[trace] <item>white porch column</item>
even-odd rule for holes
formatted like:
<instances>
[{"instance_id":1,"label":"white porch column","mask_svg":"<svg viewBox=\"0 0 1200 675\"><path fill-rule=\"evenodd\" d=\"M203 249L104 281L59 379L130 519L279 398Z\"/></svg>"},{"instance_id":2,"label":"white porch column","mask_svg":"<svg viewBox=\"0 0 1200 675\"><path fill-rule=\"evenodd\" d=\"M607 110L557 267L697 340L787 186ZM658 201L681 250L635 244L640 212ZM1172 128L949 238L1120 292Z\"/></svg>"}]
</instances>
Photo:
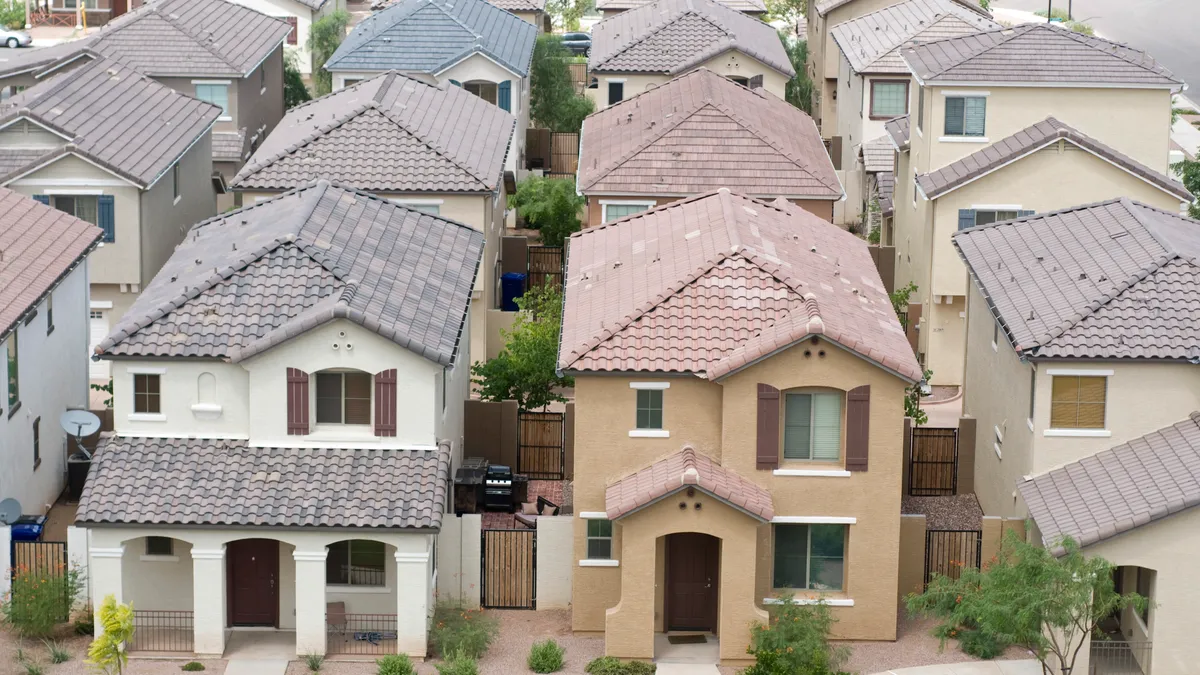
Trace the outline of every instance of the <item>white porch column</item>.
<instances>
[{"instance_id":1,"label":"white porch column","mask_svg":"<svg viewBox=\"0 0 1200 675\"><path fill-rule=\"evenodd\" d=\"M293 552L295 563L295 574L296 648L298 657L310 653L325 654L327 649L326 638L326 565L327 549L323 547L318 551L310 550L300 550L298 546Z\"/></svg>"},{"instance_id":2,"label":"white porch column","mask_svg":"<svg viewBox=\"0 0 1200 675\"><path fill-rule=\"evenodd\" d=\"M113 595L118 603L122 602L122 560L124 553L125 544L120 544L114 547L96 548L89 548L91 561L89 566L92 577L90 584L91 588L93 609L95 613L94 630L96 638L103 634L103 629L102 625L98 618L98 612L106 596Z\"/></svg>"},{"instance_id":3,"label":"white porch column","mask_svg":"<svg viewBox=\"0 0 1200 675\"><path fill-rule=\"evenodd\" d=\"M79 609L88 602L91 597L90 591L91 577L89 566L90 533L88 529L72 526L68 526L67 531L67 550L70 567L79 571L82 585L79 596L72 603L72 611Z\"/></svg>"},{"instance_id":4,"label":"white porch column","mask_svg":"<svg viewBox=\"0 0 1200 675\"><path fill-rule=\"evenodd\" d=\"M7 524L0 526L0 597L5 597L11 588L10 573L13 563L11 559L11 529Z\"/></svg>"},{"instance_id":5,"label":"white porch column","mask_svg":"<svg viewBox=\"0 0 1200 675\"><path fill-rule=\"evenodd\" d=\"M223 654L225 647L226 596L225 546L214 549L193 548L191 553L193 564L194 650L198 654L219 657Z\"/></svg>"},{"instance_id":6,"label":"white porch column","mask_svg":"<svg viewBox=\"0 0 1200 675\"><path fill-rule=\"evenodd\" d=\"M397 591L397 618L398 652L405 654L417 659L424 659L427 651L428 607L430 590L429 551L413 552L397 550L395 556L397 567L396 581Z\"/></svg>"}]
</instances>

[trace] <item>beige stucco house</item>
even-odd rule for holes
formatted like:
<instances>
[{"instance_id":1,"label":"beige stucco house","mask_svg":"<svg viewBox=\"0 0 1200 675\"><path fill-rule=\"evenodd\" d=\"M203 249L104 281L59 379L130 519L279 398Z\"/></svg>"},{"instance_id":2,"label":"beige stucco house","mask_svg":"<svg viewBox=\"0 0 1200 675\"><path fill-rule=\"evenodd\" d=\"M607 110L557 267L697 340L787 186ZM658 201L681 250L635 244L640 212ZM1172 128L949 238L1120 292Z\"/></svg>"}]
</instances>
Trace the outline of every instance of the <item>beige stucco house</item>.
<instances>
[{"instance_id":1,"label":"beige stucco house","mask_svg":"<svg viewBox=\"0 0 1200 675\"><path fill-rule=\"evenodd\" d=\"M603 19L607 19L622 12L641 7L655 1L653 0L598 0L595 4ZM723 4L732 9L756 18L763 18L767 12L765 4L762 0L720 0Z\"/></svg>"},{"instance_id":2,"label":"beige stucco house","mask_svg":"<svg viewBox=\"0 0 1200 675\"><path fill-rule=\"evenodd\" d=\"M228 0L264 14L284 21L293 28L286 38L284 47L287 52L295 54L297 68L306 80L310 80L314 69L314 57L307 45L312 24L333 13L346 10L346 0Z\"/></svg>"},{"instance_id":3,"label":"beige stucco house","mask_svg":"<svg viewBox=\"0 0 1200 675\"><path fill-rule=\"evenodd\" d=\"M550 14L545 11L546 0L488 0L492 4L537 27L540 33L548 33L552 31L551 18Z\"/></svg>"},{"instance_id":4,"label":"beige stucco house","mask_svg":"<svg viewBox=\"0 0 1200 675\"><path fill-rule=\"evenodd\" d=\"M952 233L968 227L1123 196L1177 212L1192 196L1169 175L1169 116L1163 115L1181 82L1142 51L1041 23L1028 25L907 47L901 51L918 85L911 90L910 115L885 124L898 152L893 227L884 243L896 248L896 288L915 283L912 317L918 313L919 350L935 385L962 386L968 280L951 246ZM1052 60L1035 57L1050 51L1070 56Z\"/></svg>"},{"instance_id":5,"label":"beige stucco house","mask_svg":"<svg viewBox=\"0 0 1200 675\"><path fill-rule=\"evenodd\" d=\"M694 631L717 643L721 664L745 663L752 622L767 620L767 609L787 593L803 604L823 600L834 608L836 637L886 641L896 637L903 390L921 375L863 241L783 199L768 203L723 190L681 200L577 233L570 239L559 368L575 376L575 509L580 521L576 528L571 625L576 632L603 634L606 655L648 661L663 649L666 632Z\"/></svg>"}]
</instances>

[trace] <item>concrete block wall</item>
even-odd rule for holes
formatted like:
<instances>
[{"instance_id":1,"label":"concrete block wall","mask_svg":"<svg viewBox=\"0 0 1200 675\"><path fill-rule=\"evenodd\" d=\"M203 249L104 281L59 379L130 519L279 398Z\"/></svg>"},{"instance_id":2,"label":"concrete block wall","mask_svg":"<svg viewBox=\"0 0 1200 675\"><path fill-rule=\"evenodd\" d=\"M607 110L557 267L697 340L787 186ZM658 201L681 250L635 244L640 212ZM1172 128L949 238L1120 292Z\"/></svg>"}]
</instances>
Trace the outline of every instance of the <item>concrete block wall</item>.
<instances>
[{"instance_id":1,"label":"concrete block wall","mask_svg":"<svg viewBox=\"0 0 1200 675\"><path fill-rule=\"evenodd\" d=\"M68 526L67 531L67 547L68 563L70 567L79 571L82 583L82 587L79 595L73 605L73 609L78 609L86 605L91 596L90 585L89 554L90 541L89 530L72 526ZM5 546L5 552L9 548Z\"/></svg>"},{"instance_id":2,"label":"concrete block wall","mask_svg":"<svg viewBox=\"0 0 1200 675\"><path fill-rule=\"evenodd\" d=\"M477 609L480 605L481 579L481 516L477 514L468 514L461 516L443 516L442 527L437 539L437 590L436 602L457 604L469 609Z\"/></svg>"},{"instance_id":3,"label":"concrete block wall","mask_svg":"<svg viewBox=\"0 0 1200 675\"><path fill-rule=\"evenodd\" d=\"M574 568L574 534L575 518L568 516L539 517L537 521L537 551L536 610L567 609L571 604L572 576Z\"/></svg>"}]
</instances>

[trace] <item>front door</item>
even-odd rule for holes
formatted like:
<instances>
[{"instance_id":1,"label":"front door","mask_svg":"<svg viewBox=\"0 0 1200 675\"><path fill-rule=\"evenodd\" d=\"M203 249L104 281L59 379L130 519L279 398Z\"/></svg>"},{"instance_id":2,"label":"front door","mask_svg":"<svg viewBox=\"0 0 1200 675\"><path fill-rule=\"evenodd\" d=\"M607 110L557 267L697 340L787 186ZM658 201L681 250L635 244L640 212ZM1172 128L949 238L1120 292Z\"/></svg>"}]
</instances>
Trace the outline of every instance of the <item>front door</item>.
<instances>
[{"instance_id":1,"label":"front door","mask_svg":"<svg viewBox=\"0 0 1200 675\"><path fill-rule=\"evenodd\" d=\"M716 631L716 624L718 589L718 562L719 540L712 536L696 533L681 533L668 536L666 550L666 576L667 594L665 600L668 631Z\"/></svg>"},{"instance_id":2,"label":"front door","mask_svg":"<svg viewBox=\"0 0 1200 675\"><path fill-rule=\"evenodd\" d=\"M273 540L250 539L232 542L227 545L227 570L229 621L232 626L278 626L278 611L279 543Z\"/></svg>"}]
</instances>

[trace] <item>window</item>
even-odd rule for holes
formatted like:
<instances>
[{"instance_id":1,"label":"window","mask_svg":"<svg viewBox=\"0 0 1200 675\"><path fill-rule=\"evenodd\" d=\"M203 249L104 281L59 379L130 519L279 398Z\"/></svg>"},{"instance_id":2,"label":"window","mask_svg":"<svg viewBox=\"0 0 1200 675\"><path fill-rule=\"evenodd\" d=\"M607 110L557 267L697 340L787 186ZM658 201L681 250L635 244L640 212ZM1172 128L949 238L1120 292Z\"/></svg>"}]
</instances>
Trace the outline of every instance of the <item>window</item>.
<instances>
[{"instance_id":1,"label":"window","mask_svg":"<svg viewBox=\"0 0 1200 675\"><path fill-rule=\"evenodd\" d=\"M41 462L40 455L40 416L33 421L32 429L33 445L33 467L35 471L39 467Z\"/></svg>"},{"instance_id":2,"label":"window","mask_svg":"<svg viewBox=\"0 0 1200 675\"><path fill-rule=\"evenodd\" d=\"M365 373L347 372L325 372L316 374L316 423L323 424L367 425L371 423L371 376Z\"/></svg>"},{"instance_id":3,"label":"window","mask_svg":"<svg viewBox=\"0 0 1200 675\"><path fill-rule=\"evenodd\" d=\"M47 324L47 335L53 332L54 328L53 315L53 290L47 294L46 302Z\"/></svg>"},{"instance_id":4,"label":"window","mask_svg":"<svg viewBox=\"0 0 1200 675\"><path fill-rule=\"evenodd\" d=\"M98 224L98 196L90 195L55 195L53 199L52 207L93 224Z\"/></svg>"},{"instance_id":5,"label":"window","mask_svg":"<svg viewBox=\"0 0 1200 675\"><path fill-rule=\"evenodd\" d=\"M326 583L334 585L366 586L381 587L386 585L386 562L385 545L380 542L361 540L348 540L329 545L326 563Z\"/></svg>"},{"instance_id":6,"label":"window","mask_svg":"<svg viewBox=\"0 0 1200 675\"><path fill-rule=\"evenodd\" d=\"M174 202L176 204L180 201L181 197L180 167L177 162L172 168L172 182Z\"/></svg>"},{"instance_id":7,"label":"window","mask_svg":"<svg viewBox=\"0 0 1200 675\"><path fill-rule=\"evenodd\" d=\"M598 519L589 519L587 523L587 559L612 559L612 520Z\"/></svg>"},{"instance_id":8,"label":"window","mask_svg":"<svg viewBox=\"0 0 1200 675\"><path fill-rule=\"evenodd\" d=\"M663 391L659 389L640 389L636 391L637 410L636 429L663 429Z\"/></svg>"},{"instance_id":9,"label":"window","mask_svg":"<svg viewBox=\"0 0 1200 675\"><path fill-rule=\"evenodd\" d=\"M749 78L741 76L736 76L730 75L725 77L735 83L741 85L745 87L749 87Z\"/></svg>"},{"instance_id":10,"label":"window","mask_svg":"<svg viewBox=\"0 0 1200 675\"><path fill-rule=\"evenodd\" d=\"M1030 386L1028 419L1031 427L1034 419L1036 384L1036 370L1031 367L1030 374Z\"/></svg>"},{"instance_id":11,"label":"window","mask_svg":"<svg viewBox=\"0 0 1200 675\"><path fill-rule=\"evenodd\" d=\"M223 83L196 83L196 98L221 107L222 111L222 118L229 119L228 85Z\"/></svg>"},{"instance_id":12,"label":"window","mask_svg":"<svg viewBox=\"0 0 1200 675\"><path fill-rule=\"evenodd\" d=\"M173 556L173 539L169 537L155 536L146 537L145 548L145 555L150 556Z\"/></svg>"},{"instance_id":13,"label":"window","mask_svg":"<svg viewBox=\"0 0 1200 675\"><path fill-rule=\"evenodd\" d=\"M78 0L63 0L63 8L73 10L75 10L79 8ZM85 0L83 4L85 9L97 9L98 7L97 0Z\"/></svg>"},{"instance_id":14,"label":"window","mask_svg":"<svg viewBox=\"0 0 1200 675\"><path fill-rule=\"evenodd\" d=\"M11 416L16 410L20 403L19 390L18 338L18 332L14 329L9 336L7 350L8 399L9 415Z\"/></svg>"},{"instance_id":15,"label":"window","mask_svg":"<svg viewBox=\"0 0 1200 675\"><path fill-rule=\"evenodd\" d=\"M908 112L908 82L897 80L871 80L870 119L889 119L902 116Z\"/></svg>"},{"instance_id":16,"label":"window","mask_svg":"<svg viewBox=\"0 0 1200 675\"><path fill-rule=\"evenodd\" d=\"M396 203L408 209L432 215L440 215L440 204L432 203L418 203L402 201Z\"/></svg>"},{"instance_id":17,"label":"window","mask_svg":"<svg viewBox=\"0 0 1200 675\"><path fill-rule=\"evenodd\" d=\"M981 137L985 135L986 97L946 97L944 135L962 137Z\"/></svg>"},{"instance_id":18,"label":"window","mask_svg":"<svg viewBox=\"0 0 1200 675\"><path fill-rule=\"evenodd\" d=\"M1139 613L1142 623L1148 627L1148 618L1152 595L1152 587L1154 571L1144 568L1138 567L1136 570L1136 593L1147 600L1146 604Z\"/></svg>"},{"instance_id":19,"label":"window","mask_svg":"<svg viewBox=\"0 0 1200 675\"><path fill-rule=\"evenodd\" d=\"M496 83L488 82L467 82L462 85L466 91L494 105L497 105L498 95L498 87Z\"/></svg>"},{"instance_id":20,"label":"window","mask_svg":"<svg viewBox=\"0 0 1200 675\"><path fill-rule=\"evenodd\" d=\"M918 131L923 130L924 116L924 108L925 110L924 101L925 100L924 93L924 86L918 86L918 106L917 127Z\"/></svg>"},{"instance_id":21,"label":"window","mask_svg":"<svg viewBox=\"0 0 1200 675\"><path fill-rule=\"evenodd\" d=\"M830 461L837 461L840 456L842 395L833 393L790 393L785 395L784 426L784 459Z\"/></svg>"},{"instance_id":22,"label":"window","mask_svg":"<svg viewBox=\"0 0 1200 675\"><path fill-rule=\"evenodd\" d=\"M624 217L645 211L654 206L650 203L602 203L602 218L605 223L617 220Z\"/></svg>"},{"instance_id":23,"label":"window","mask_svg":"<svg viewBox=\"0 0 1200 675\"><path fill-rule=\"evenodd\" d=\"M134 392L135 396L134 407L134 413L157 414L161 413L160 375L154 374L134 374Z\"/></svg>"},{"instance_id":24,"label":"window","mask_svg":"<svg viewBox=\"0 0 1200 675\"><path fill-rule=\"evenodd\" d=\"M1052 376L1051 428L1084 429L1103 429L1105 425L1106 377L1100 376Z\"/></svg>"},{"instance_id":25,"label":"window","mask_svg":"<svg viewBox=\"0 0 1200 675\"><path fill-rule=\"evenodd\" d=\"M608 81L608 105L612 105L618 103L624 99L624 81Z\"/></svg>"},{"instance_id":26,"label":"window","mask_svg":"<svg viewBox=\"0 0 1200 675\"><path fill-rule=\"evenodd\" d=\"M778 589L831 590L842 590L844 586L844 577L846 526L823 524L775 524L774 529L774 564L773 587Z\"/></svg>"},{"instance_id":27,"label":"window","mask_svg":"<svg viewBox=\"0 0 1200 675\"><path fill-rule=\"evenodd\" d=\"M983 225L1015 219L1019 216L1020 211L1016 210L975 210L975 226Z\"/></svg>"}]
</instances>

